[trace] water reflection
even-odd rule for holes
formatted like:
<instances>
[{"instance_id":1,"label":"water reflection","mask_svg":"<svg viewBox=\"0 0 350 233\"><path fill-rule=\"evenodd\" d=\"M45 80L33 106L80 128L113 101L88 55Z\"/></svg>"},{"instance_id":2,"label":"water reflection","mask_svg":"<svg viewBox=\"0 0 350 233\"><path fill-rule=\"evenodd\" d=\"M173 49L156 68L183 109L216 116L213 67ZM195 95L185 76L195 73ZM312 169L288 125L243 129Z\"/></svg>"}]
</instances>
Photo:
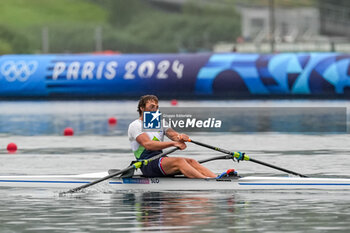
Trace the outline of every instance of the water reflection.
<instances>
[{"instance_id":1,"label":"water reflection","mask_svg":"<svg viewBox=\"0 0 350 233\"><path fill-rule=\"evenodd\" d=\"M163 226L185 226L194 227L202 225L209 222L214 219L213 215L214 213L215 205L209 201L211 200L203 196L199 197L188 195L177 195L166 193L143 193L139 207L140 215L138 221L142 222L142 227Z\"/></svg>"},{"instance_id":2,"label":"water reflection","mask_svg":"<svg viewBox=\"0 0 350 233\"><path fill-rule=\"evenodd\" d=\"M144 193L129 193L125 194L121 197L114 196L112 205L113 207L110 211L110 216L117 216L126 211L127 210L133 210L137 224L134 226L139 228L152 230L175 230L195 228L206 226L215 220L217 204L213 202L211 198L204 195L178 193L160 192L146 192ZM233 202L233 197L230 196L230 201Z\"/></svg>"},{"instance_id":3,"label":"water reflection","mask_svg":"<svg viewBox=\"0 0 350 233\"><path fill-rule=\"evenodd\" d=\"M104 193L94 192L62 197L58 197L57 193L53 194L48 190L0 189L0 197L2 201L2 207L0 211L1 220L0 231L5 232L138 232L204 232L208 231L231 232L235 231L244 232L258 231L279 232L293 232L300 231L317 232L322 229L335 230L345 233L350 226L348 220L350 216L348 209L350 198L343 198L348 194L335 192L331 193L317 192L305 193L253 192L218 193L214 192L201 193L189 192L183 193L161 192L152 192Z\"/></svg>"}]
</instances>

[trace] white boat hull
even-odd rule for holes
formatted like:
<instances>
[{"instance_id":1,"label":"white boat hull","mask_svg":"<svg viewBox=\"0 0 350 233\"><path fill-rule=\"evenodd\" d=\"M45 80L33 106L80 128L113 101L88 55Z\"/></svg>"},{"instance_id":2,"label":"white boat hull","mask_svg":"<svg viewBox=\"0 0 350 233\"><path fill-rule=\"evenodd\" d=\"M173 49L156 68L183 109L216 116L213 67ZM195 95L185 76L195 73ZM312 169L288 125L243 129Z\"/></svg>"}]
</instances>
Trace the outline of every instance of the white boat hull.
<instances>
[{"instance_id":1,"label":"white boat hull","mask_svg":"<svg viewBox=\"0 0 350 233\"><path fill-rule=\"evenodd\" d=\"M312 178L290 177L253 177L213 179L190 179L182 177L170 178L145 178L140 176L133 178L113 178L101 183L105 190L107 187L109 191L130 190L161 191L201 190L263 190L346 190L350 189L350 179L328 178ZM19 187L42 188L48 188L71 189L91 182L108 175L107 171L99 173L93 173L77 175L45 176L0 176L0 187Z\"/></svg>"}]
</instances>

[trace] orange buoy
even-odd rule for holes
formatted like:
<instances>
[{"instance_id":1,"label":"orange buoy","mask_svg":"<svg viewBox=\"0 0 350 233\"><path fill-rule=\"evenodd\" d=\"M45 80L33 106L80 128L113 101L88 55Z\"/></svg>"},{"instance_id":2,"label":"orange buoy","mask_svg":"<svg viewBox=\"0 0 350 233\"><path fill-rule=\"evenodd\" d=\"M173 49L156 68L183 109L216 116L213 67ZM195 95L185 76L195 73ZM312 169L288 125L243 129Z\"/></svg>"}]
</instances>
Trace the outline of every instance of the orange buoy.
<instances>
[{"instance_id":1,"label":"orange buoy","mask_svg":"<svg viewBox=\"0 0 350 233\"><path fill-rule=\"evenodd\" d=\"M72 128L68 127L64 129L64 136L73 136L74 134L74 130Z\"/></svg>"},{"instance_id":2,"label":"orange buoy","mask_svg":"<svg viewBox=\"0 0 350 233\"><path fill-rule=\"evenodd\" d=\"M17 145L14 143L9 143L7 146L7 151L10 153L15 153L17 150Z\"/></svg>"},{"instance_id":3,"label":"orange buoy","mask_svg":"<svg viewBox=\"0 0 350 233\"><path fill-rule=\"evenodd\" d=\"M172 99L170 103L171 103L172 106L177 106L178 105L178 101L176 99Z\"/></svg>"},{"instance_id":4,"label":"orange buoy","mask_svg":"<svg viewBox=\"0 0 350 233\"><path fill-rule=\"evenodd\" d=\"M108 120L108 124L111 125L116 125L117 123L117 119L113 117L110 117Z\"/></svg>"}]
</instances>

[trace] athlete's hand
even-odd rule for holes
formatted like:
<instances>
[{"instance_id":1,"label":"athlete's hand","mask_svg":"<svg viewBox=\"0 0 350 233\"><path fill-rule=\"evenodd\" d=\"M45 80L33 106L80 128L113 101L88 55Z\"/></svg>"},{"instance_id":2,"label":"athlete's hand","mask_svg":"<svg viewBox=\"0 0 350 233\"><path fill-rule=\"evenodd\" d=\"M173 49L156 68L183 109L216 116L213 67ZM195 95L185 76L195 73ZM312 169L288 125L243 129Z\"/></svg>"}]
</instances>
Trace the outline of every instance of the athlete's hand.
<instances>
[{"instance_id":1,"label":"athlete's hand","mask_svg":"<svg viewBox=\"0 0 350 233\"><path fill-rule=\"evenodd\" d=\"M188 142L189 138L189 136L185 134L178 134L178 138L177 138L179 142Z\"/></svg>"},{"instance_id":2,"label":"athlete's hand","mask_svg":"<svg viewBox=\"0 0 350 233\"><path fill-rule=\"evenodd\" d=\"M174 141L174 145L173 146L177 147L181 150L183 150L187 147L185 143L184 142L180 142Z\"/></svg>"}]
</instances>

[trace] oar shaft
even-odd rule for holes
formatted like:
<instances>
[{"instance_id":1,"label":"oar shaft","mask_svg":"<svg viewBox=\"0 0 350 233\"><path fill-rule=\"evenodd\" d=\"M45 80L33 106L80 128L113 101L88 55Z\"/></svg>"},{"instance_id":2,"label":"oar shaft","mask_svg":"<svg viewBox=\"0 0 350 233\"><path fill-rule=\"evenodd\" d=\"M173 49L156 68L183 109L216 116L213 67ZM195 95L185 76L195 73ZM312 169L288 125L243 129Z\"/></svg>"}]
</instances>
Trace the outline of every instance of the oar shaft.
<instances>
[{"instance_id":1,"label":"oar shaft","mask_svg":"<svg viewBox=\"0 0 350 233\"><path fill-rule=\"evenodd\" d=\"M255 159L249 158L249 161L263 165L278 170L288 173L302 177L308 177L304 175L290 170L275 166L271 164L266 163Z\"/></svg>"},{"instance_id":2,"label":"oar shaft","mask_svg":"<svg viewBox=\"0 0 350 233\"><path fill-rule=\"evenodd\" d=\"M254 159L251 158L245 155L244 154L243 160L245 160L260 164L278 170L295 175L302 177L308 177L304 175L293 171L292 171L279 167ZM202 143L197 141L189 140L191 142L198 145L211 149L227 154L233 156L235 156L235 152L233 152L220 148L216 147L206 144Z\"/></svg>"},{"instance_id":3,"label":"oar shaft","mask_svg":"<svg viewBox=\"0 0 350 233\"><path fill-rule=\"evenodd\" d=\"M140 168L143 164L146 165L151 161L155 160L162 157L174 152L180 148L176 147L168 151L155 156L150 158L146 160L137 162L132 165L128 166L128 167L115 173L113 173L107 176L103 177L99 179L83 185L61 193L61 194L74 193L78 191L96 184L121 174L132 169Z\"/></svg>"},{"instance_id":4,"label":"oar shaft","mask_svg":"<svg viewBox=\"0 0 350 233\"><path fill-rule=\"evenodd\" d=\"M224 153L228 154L229 155L233 155L233 153L227 150L220 148L216 147L206 144L196 141L193 141L191 138L190 142L191 142L198 145L211 149Z\"/></svg>"},{"instance_id":5,"label":"oar shaft","mask_svg":"<svg viewBox=\"0 0 350 233\"><path fill-rule=\"evenodd\" d=\"M128 167L115 173L113 173L109 175L99 179L83 185L72 189L65 192L63 192L60 194L74 193L78 191L91 186L106 180L118 175L122 174L123 173L132 169L134 169L134 166L132 165Z\"/></svg>"},{"instance_id":6,"label":"oar shaft","mask_svg":"<svg viewBox=\"0 0 350 233\"><path fill-rule=\"evenodd\" d=\"M206 159L200 160L197 162L201 163L205 163L211 161L217 160L232 159L232 156L225 155L223 156L219 156Z\"/></svg>"}]
</instances>

